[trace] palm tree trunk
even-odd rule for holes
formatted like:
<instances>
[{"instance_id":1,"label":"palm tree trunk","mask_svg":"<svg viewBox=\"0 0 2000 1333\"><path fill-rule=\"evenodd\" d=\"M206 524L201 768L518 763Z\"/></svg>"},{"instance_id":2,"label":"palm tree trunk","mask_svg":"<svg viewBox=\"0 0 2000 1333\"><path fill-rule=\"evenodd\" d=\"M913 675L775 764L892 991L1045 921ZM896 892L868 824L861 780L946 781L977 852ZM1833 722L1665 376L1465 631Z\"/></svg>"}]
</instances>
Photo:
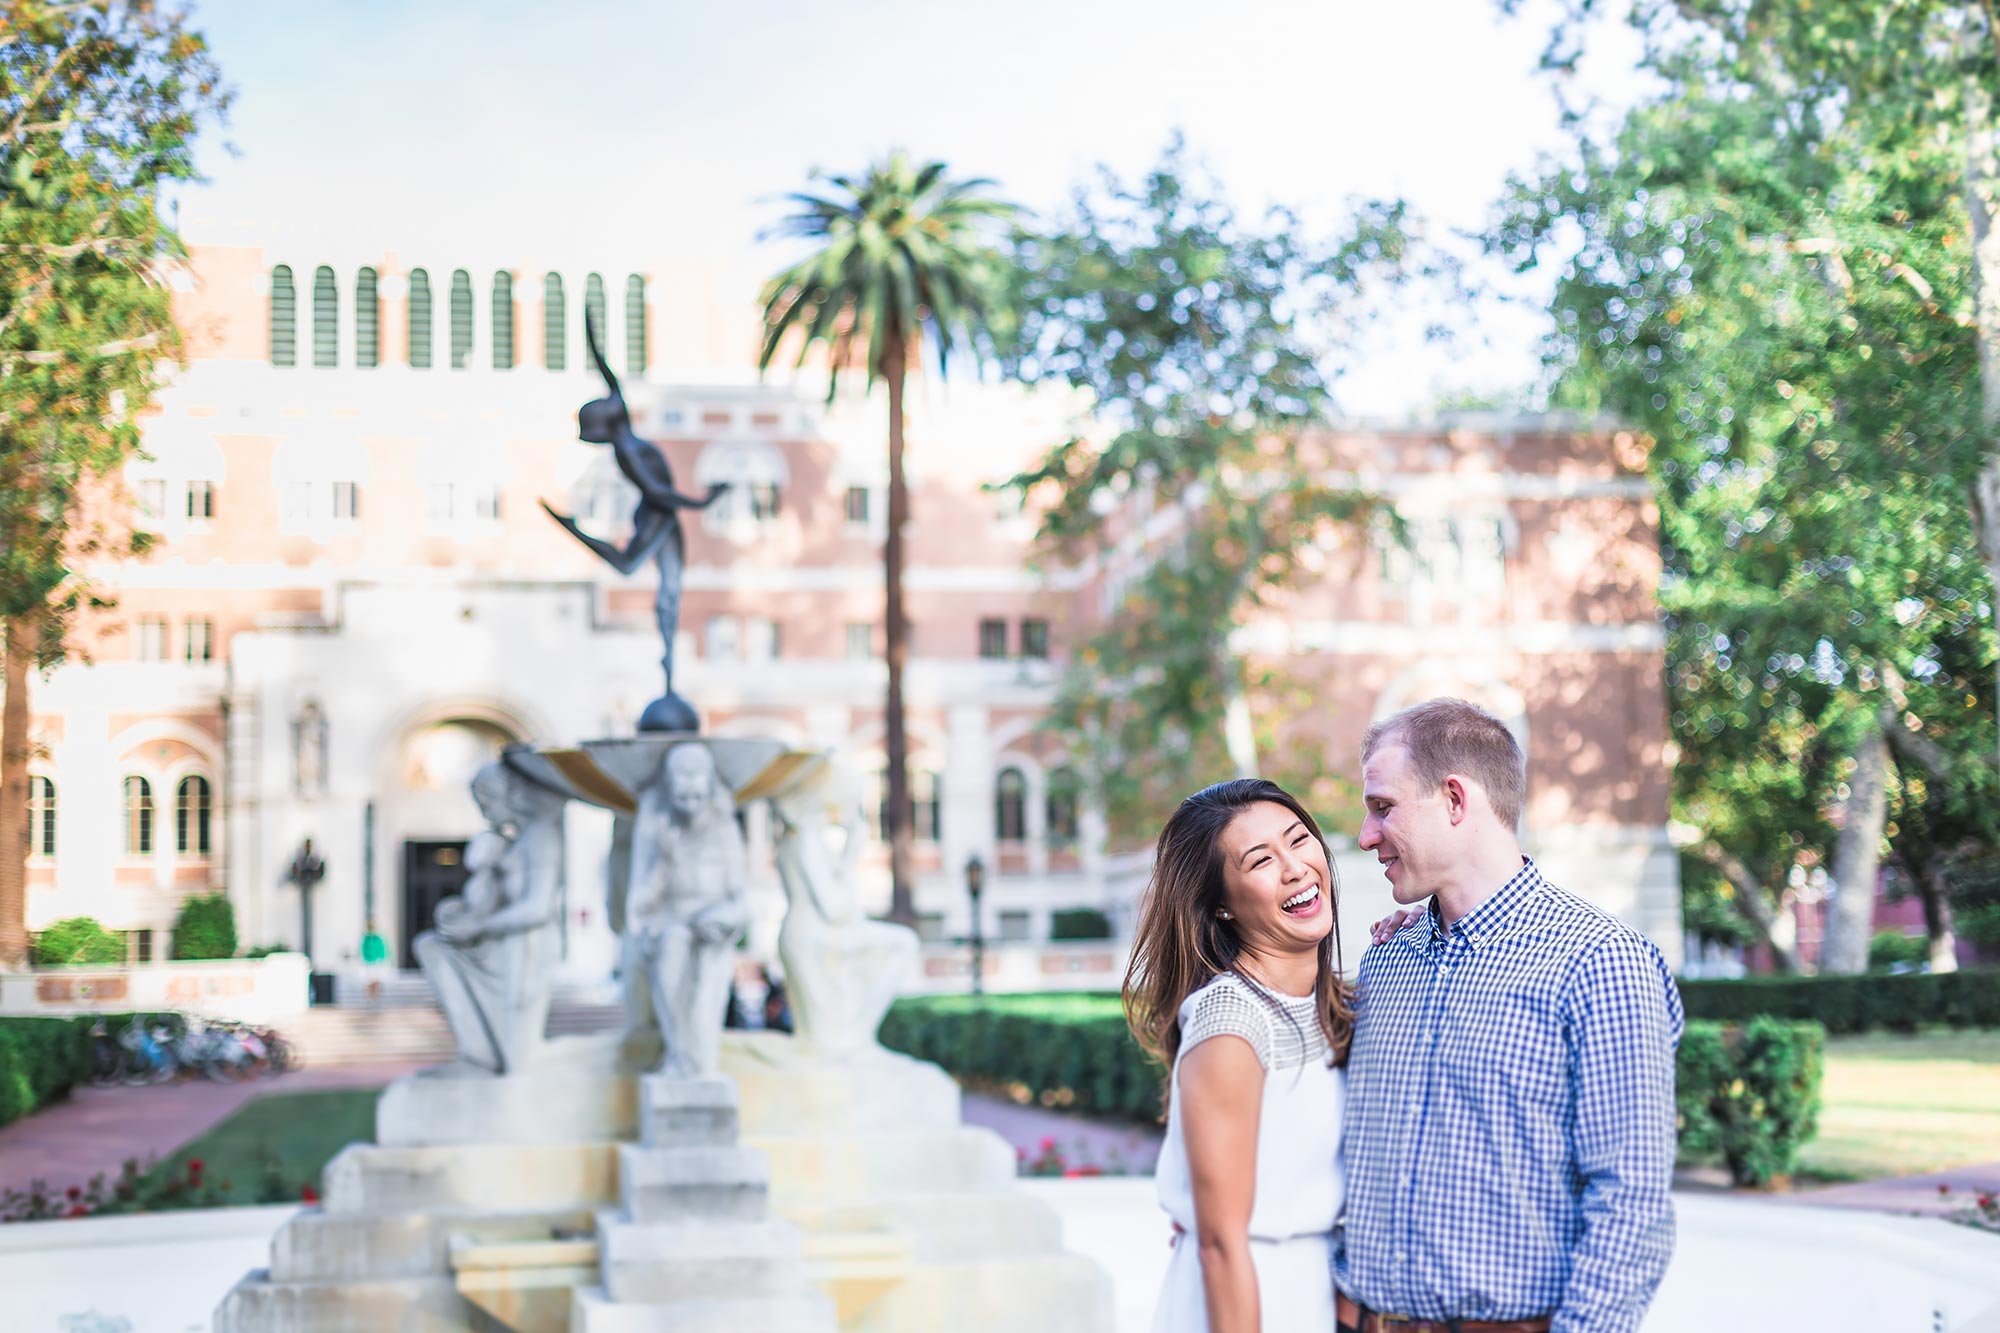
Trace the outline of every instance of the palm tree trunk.
<instances>
[{"instance_id":1,"label":"palm tree trunk","mask_svg":"<svg viewBox=\"0 0 2000 1333\"><path fill-rule=\"evenodd\" d=\"M0 970L24 967L27 955L27 933L25 921L26 864L31 830L28 826L29 680L35 656L35 632L30 614L8 618L4 633L4 710L0 710Z\"/></svg>"},{"instance_id":2,"label":"palm tree trunk","mask_svg":"<svg viewBox=\"0 0 2000 1333\"><path fill-rule=\"evenodd\" d=\"M1845 819L1836 844L1832 871L1835 887L1820 951L1820 972L1827 974L1860 974L1867 970L1882 842L1887 816L1887 782L1890 754L1883 726L1871 725L1857 744L1845 808Z\"/></svg>"},{"instance_id":3,"label":"palm tree trunk","mask_svg":"<svg viewBox=\"0 0 2000 1333\"><path fill-rule=\"evenodd\" d=\"M909 508L904 467L904 426L905 350L901 337L892 333L885 341L884 356L889 402L889 479L887 529L884 552L885 582L885 653L887 681L885 715L886 779L892 878L890 919L907 925L915 921L912 889L913 813L909 783L904 688L909 632L903 597L904 533Z\"/></svg>"}]
</instances>

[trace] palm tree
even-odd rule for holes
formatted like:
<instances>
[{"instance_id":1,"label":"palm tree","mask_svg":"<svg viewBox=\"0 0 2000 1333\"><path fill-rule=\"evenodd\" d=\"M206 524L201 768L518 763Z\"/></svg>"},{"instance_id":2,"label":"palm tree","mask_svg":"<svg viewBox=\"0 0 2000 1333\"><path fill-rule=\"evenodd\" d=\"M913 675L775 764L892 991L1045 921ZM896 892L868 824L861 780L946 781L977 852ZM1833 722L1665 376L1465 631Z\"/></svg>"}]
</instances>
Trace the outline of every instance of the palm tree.
<instances>
[{"instance_id":1,"label":"palm tree","mask_svg":"<svg viewBox=\"0 0 2000 1333\"><path fill-rule=\"evenodd\" d=\"M764 331L759 369L766 369L788 346L802 367L818 346L829 355L831 403L841 371L859 365L871 390L878 379L887 385L889 413L889 486L885 564L887 685L885 715L892 884L890 918L907 923L914 919L911 891L912 822L903 689L908 633L903 594L904 528L909 509L904 470L904 399L906 372L928 346L942 377L955 351L983 361L993 349L989 325L1000 286L999 232L1019 210L984 193L993 183L984 179L950 180L943 162L916 163L897 151L859 177L831 176L826 194L794 193L786 198L797 209L766 232L766 236L810 242L813 253L774 276L763 289Z\"/></svg>"}]
</instances>

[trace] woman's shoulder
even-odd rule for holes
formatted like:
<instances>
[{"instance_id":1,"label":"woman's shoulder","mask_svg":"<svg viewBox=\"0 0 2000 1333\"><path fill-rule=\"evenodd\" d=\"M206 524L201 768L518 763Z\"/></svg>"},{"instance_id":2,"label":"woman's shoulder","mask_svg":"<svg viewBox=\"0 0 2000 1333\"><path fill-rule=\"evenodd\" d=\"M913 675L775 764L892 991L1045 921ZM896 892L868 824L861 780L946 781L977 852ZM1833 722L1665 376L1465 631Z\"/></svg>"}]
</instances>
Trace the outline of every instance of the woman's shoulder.
<instances>
[{"instance_id":1,"label":"woman's shoulder","mask_svg":"<svg viewBox=\"0 0 2000 1333\"><path fill-rule=\"evenodd\" d=\"M1216 1036L1236 1036L1248 1042L1267 1069L1271 1064L1273 1032L1270 1010L1250 989L1249 983L1232 973L1222 973L1191 993L1183 1002L1179 1010L1182 1054L1203 1041Z\"/></svg>"}]
</instances>

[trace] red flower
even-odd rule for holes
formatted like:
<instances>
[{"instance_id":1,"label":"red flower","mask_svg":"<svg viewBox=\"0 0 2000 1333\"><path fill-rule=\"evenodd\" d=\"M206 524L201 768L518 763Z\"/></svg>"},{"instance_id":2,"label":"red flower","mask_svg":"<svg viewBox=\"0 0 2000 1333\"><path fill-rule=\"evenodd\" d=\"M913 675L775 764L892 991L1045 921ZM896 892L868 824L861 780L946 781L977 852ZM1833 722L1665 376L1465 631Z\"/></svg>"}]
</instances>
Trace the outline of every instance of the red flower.
<instances>
[{"instance_id":1,"label":"red flower","mask_svg":"<svg viewBox=\"0 0 2000 1333\"><path fill-rule=\"evenodd\" d=\"M309 1205L315 1205L321 1202L317 1190L310 1184L301 1185L300 1196L302 1202Z\"/></svg>"},{"instance_id":2,"label":"red flower","mask_svg":"<svg viewBox=\"0 0 2000 1333\"><path fill-rule=\"evenodd\" d=\"M1054 1151L1056 1144L1056 1139L1052 1136L1047 1136L1042 1138L1039 1145L1040 1151L1046 1153Z\"/></svg>"},{"instance_id":3,"label":"red flower","mask_svg":"<svg viewBox=\"0 0 2000 1333\"><path fill-rule=\"evenodd\" d=\"M1996 1202L1995 1197L1991 1192L1982 1192L1978 1199L1978 1205L1983 1209L1990 1209L1994 1207Z\"/></svg>"},{"instance_id":4,"label":"red flower","mask_svg":"<svg viewBox=\"0 0 2000 1333\"><path fill-rule=\"evenodd\" d=\"M88 1214L88 1208L79 1203L70 1208L67 1215L71 1217L82 1217Z\"/></svg>"},{"instance_id":5,"label":"red flower","mask_svg":"<svg viewBox=\"0 0 2000 1333\"><path fill-rule=\"evenodd\" d=\"M1940 1183L1937 1187L1938 1192L1941 1197L1950 1195L1951 1187L1948 1183Z\"/></svg>"},{"instance_id":6,"label":"red flower","mask_svg":"<svg viewBox=\"0 0 2000 1333\"><path fill-rule=\"evenodd\" d=\"M200 1173L204 1168L204 1163L202 1159L198 1158L194 1158L189 1161L188 1166L191 1173Z\"/></svg>"},{"instance_id":7,"label":"red flower","mask_svg":"<svg viewBox=\"0 0 2000 1333\"><path fill-rule=\"evenodd\" d=\"M79 1187L72 1185L66 1191L67 1198L73 1202L81 1198L82 1191Z\"/></svg>"}]
</instances>

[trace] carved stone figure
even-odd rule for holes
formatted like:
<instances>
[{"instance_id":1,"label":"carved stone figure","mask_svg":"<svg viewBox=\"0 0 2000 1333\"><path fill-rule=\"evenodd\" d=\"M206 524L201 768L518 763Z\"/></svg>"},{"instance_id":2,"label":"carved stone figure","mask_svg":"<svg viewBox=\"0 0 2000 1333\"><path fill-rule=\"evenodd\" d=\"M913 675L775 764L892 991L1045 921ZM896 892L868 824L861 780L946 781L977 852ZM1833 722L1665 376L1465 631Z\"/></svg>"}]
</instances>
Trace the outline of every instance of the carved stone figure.
<instances>
[{"instance_id":1,"label":"carved stone figure","mask_svg":"<svg viewBox=\"0 0 2000 1333\"><path fill-rule=\"evenodd\" d=\"M558 928L562 902L565 796L532 779L508 762L511 746L501 759L483 766L471 783L473 797L490 826L469 841L464 860L471 874L460 894L439 903L434 926L413 941L414 953L443 1010L464 1064L496 1074L516 1072L540 1051L560 947Z\"/></svg>"},{"instance_id":2,"label":"carved stone figure","mask_svg":"<svg viewBox=\"0 0 2000 1333\"><path fill-rule=\"evenodd\" d=\"M630 539L623 548L583 532L574 519L543 502L543 508L572 536L622 574L629 574L649 558L655 562L658 577L655 598L656 617L663 642L664 694L646 707L637 725L640 731L694 732L699 722L691 705L673 691L674 641L681 599L685 546L678 510L707 508L727 489L726 483L711 486L704 497L692 497L676 491L667 457L656 445L634 434L620 385L601 353L591 321L586 319L586 335L591 356L607 386L607 396L585 404L578 413L579 435L584 441L611 445L619 470L640 493Z\"/></svg>"},{"instance_id":3,"label":"carved stone figure","mask_svg":"<svg viewBox=\"0 0 2000 1333\"><path fill-rule=\"evenodd\" d=\"M864 841L865 817L853 775L827 759L801 773L798 781L769 799L776 821L775 857L789 902L778 939L797 1035L820 1054L842 1056L871 1045L907 968L918 952L918 936L906 927L872 920L859 909L854 886L854 868ZM837 856L828 838L837 828L842 838Z\"/></svg>"},{"instance_id":4,"label":"carved stone figure","mask_svg":"<svg viewBox=\"0 0 2000 1333\"><path fill-rule=\"evenodd\" d=\"M717 1073L720 1035L734 962L734 946L748 924L746 851L732 793L719 777L713 756L698 742L670 748L655 778L641 789L632 829L632 859L623 902L622 968L636 1049L656 1028L663 1049L659 1072L684 1078Z\"/></svg>"},{"instance_id":5,"label":"carved stone figure","mask_svg":"<svg viewBox=\"0 0 2000 1333\"><path fill-rule=\"evenodd\" d=\"M294 749L294 787L297 795L304 800L315 800L325 794L327 729L325 716L317 700L308 698L299 708L292 722Z\"/></svg>"}]
</instances>

